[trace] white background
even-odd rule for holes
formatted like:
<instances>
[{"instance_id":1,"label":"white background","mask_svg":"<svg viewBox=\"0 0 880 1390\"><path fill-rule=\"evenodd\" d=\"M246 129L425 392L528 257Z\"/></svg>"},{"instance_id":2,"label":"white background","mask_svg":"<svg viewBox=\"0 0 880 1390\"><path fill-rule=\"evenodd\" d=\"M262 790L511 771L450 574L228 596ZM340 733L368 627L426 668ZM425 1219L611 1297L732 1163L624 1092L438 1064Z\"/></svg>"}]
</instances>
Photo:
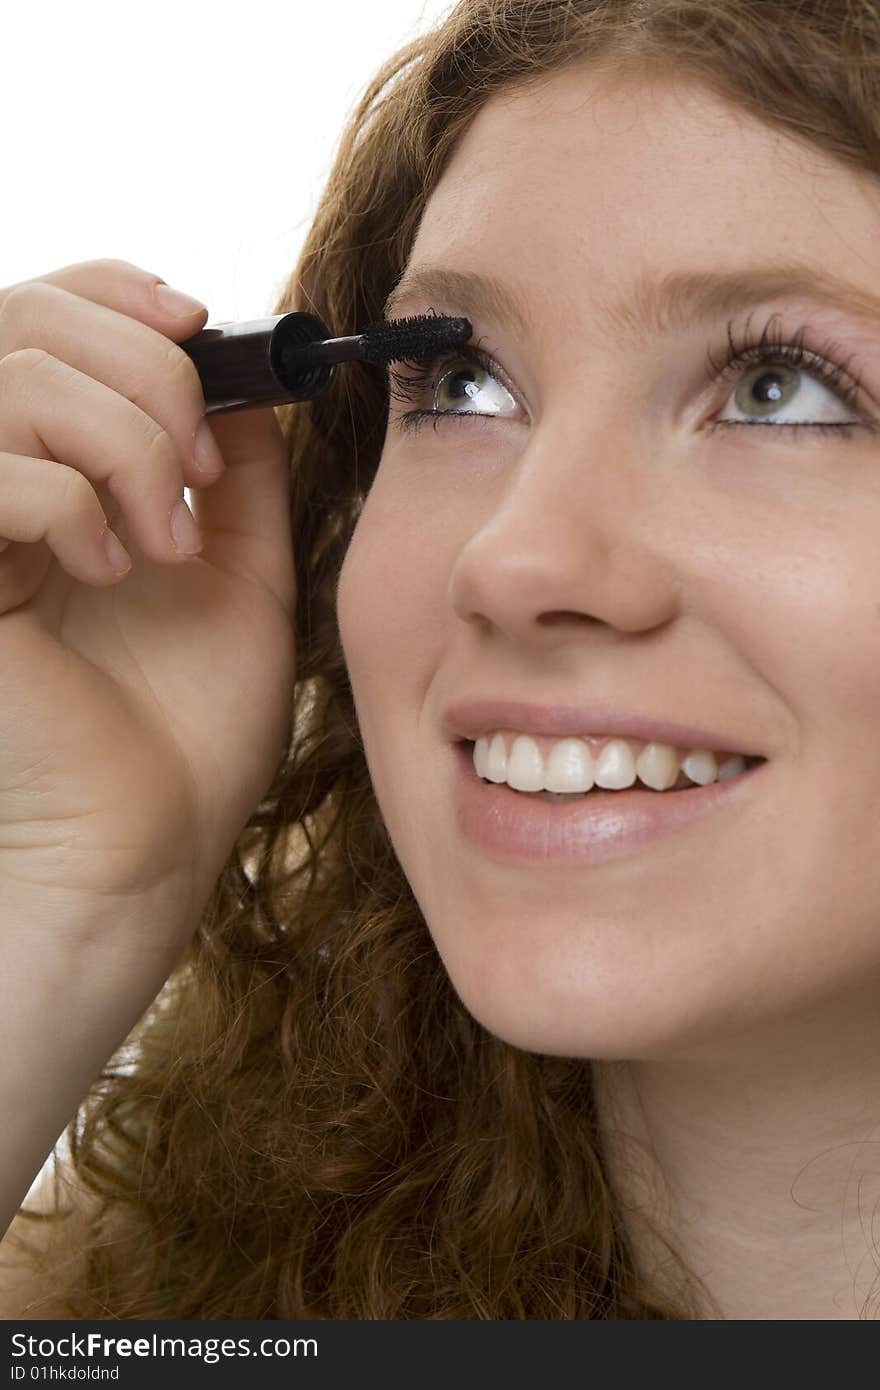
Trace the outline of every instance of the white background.
<instances>
[{"instance_id":1,"label":"white background","mask_svg":"<svg viewBox=\"0 0 880 1390\"><path fill-rule=\"evenodd\" d=\"M143 6L127 0L14 0L2 8L2 202L0 206L0 287L82 260L111 256L130 260L206 303L210 322L267 317L298 255L345 122L365 88L387 57L454 8L452 0L152 0Z\"/></svg>"},{"instance_id":2,"label":"white background","mask_svg":"<svg viewBox=\"0 0 880 1390\"><path fill-rule=\"evenodd\" d=\"M142 267L207 304L210 322L267 318L299 254L347 117L385 59L454 8L454 0L181 0L152 0L142 7L127 0L14 0L2 9L2 190L0 200L0 287L83 260L116 256Z\"/></svg>"}]
</instances>

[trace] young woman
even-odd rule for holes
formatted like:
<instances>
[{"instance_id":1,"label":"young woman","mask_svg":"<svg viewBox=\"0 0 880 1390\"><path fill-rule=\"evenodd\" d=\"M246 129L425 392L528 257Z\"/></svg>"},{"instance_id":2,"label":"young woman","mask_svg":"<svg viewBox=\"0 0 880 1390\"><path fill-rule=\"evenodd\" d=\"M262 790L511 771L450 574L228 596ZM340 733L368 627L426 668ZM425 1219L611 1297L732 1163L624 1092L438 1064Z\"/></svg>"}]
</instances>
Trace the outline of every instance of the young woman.
<instances>
[{"instance_id":1,"label":"young woman","mask_svg":"<svg viewBox=\"0 0 880 1390\"><path fill-rule=\"evenodd\" d=\"M205 403L181 342L204 325L207 311L154 299L157 276L120 262L81 263L2 292L0 318L0 587L0 870L4 886L3 1256L6 1315L134 1318L851 1319L876 1317L876 1251L870 1234L880 1113L880 747L875 732L880 690L880 8L870 0L787 4L761 0L464 0L434 32L408 45L378 74L346 132L301 258L274 313L305 307L342 334L387 314L462 313L474 324L471 344L432 362L344 368L315 402L211 419L225 469L201 473L192 448ZM31 1212L15 1211L66 1121L71 1157ZM204 546L189 560L174 551L168 518L187 485ZM129 549L132 567L119 579L100 548L107 522Z\"/></svg>"}]
</instances>

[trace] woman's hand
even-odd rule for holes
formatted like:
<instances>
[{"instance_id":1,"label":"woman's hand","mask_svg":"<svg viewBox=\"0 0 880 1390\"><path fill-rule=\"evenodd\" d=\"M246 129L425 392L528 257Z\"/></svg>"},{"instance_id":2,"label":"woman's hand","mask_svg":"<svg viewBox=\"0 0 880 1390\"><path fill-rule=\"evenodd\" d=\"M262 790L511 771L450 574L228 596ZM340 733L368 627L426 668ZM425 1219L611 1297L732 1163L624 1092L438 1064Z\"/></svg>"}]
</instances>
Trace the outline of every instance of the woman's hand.
<instances>
[{"instance_id":1,"label":"woman's hand","mask_svg":"<svg viewBox=\"0 0 880 1390\"><path fill-rule=\"evenodd\" d=\"M198 470L193 443L206 406L195 366L177 345L205 326L205 308L175 318L154 294L159 278L122 260L77 263L0 291L0 881L6 902L31 932L40 923L39 948L96 920L137 921L158 951L154 994L191 932L231 846L270 783L287 744L293 703L295 581L289 517L288 459L274 410L265 408L212 416L210 427L226 466L216 479ZM193 490L193 509L205 542L196 558L180 556L173 545L170 519L185 487ZM132 555L132 568L120 579L106 558L103 541L108 522Z\"/></svg>"}]
</instances>

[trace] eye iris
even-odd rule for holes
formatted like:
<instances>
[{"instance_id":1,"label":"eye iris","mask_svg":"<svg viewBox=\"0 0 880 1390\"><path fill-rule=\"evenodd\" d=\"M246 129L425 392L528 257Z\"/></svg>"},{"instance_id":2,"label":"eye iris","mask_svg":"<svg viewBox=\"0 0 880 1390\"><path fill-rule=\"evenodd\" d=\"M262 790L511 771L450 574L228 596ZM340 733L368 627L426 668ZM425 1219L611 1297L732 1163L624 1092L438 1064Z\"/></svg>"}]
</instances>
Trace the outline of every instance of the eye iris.
<instances>
[{"instance_id":1,"label":"eye iris","mask_svg":"<svg viewBox=\"0 0 880 1390\"><path fill-rule=\"evenodd\" d=\"M466 359L460 364L442 373L434 389L434 403L439 412L447 414L511 415L516 413L516 402L494 372L481 362L470 363ZM456 404L465 404L469 409L459 412L454 408Z\"/></svg>"},{"instance_id":2,"label":"eye iris","mask_svg":"<svg viewBox=\"0 0 880 1390\"><path fill-rule=\"evenodd\" d=\"M445 389L453 402L467 402L473 399L478 393L479 389L474 379L477 372L482 371L481 368L462 366L446 373L437 384L436 390L438 394ZM448 386L450 382L460 382L461 384L452 389Z\"/></svg>"},{"instance_id":3,"label":"eye iris","mask_svg":"<svg viewBox=\"0 0 880 1390\"><path fill-rule=\"evenodd\" d=\"M770 414L779 409L784 402L786 379L789 387L794 386L788 393L788 400L794 397L800 388L800 382L796 374L783 367L766 368L763 364L743 379L736 393L738 406L742 409L758 406L766 414Z\"/></svg>"}]
</instances>

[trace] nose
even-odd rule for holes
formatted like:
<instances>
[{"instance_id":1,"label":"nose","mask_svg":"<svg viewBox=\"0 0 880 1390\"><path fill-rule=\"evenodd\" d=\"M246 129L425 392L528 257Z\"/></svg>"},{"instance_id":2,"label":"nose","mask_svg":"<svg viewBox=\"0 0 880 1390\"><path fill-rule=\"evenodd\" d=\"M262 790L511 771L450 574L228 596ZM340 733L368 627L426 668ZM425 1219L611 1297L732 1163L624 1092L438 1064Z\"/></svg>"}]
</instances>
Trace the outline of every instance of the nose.
<instances>
[{"instance_id":1,"label":"nose","mask_svg":"<svg viewBox=\"0 0 880 1390\"><path fill-rule=\"evenodd\" d=\"M632 442L580 435L576 443L537 430L504 479L502 495L479 521L460 550L449 581L453 611L465 622L489 627L518 642L557 642L573 628L600 624L626 634L651 631L671 621L681 609L682 576L675 559L675 531L669 529L671 504L659 464L636 460Z\"/></svg>"}]
</instances>

